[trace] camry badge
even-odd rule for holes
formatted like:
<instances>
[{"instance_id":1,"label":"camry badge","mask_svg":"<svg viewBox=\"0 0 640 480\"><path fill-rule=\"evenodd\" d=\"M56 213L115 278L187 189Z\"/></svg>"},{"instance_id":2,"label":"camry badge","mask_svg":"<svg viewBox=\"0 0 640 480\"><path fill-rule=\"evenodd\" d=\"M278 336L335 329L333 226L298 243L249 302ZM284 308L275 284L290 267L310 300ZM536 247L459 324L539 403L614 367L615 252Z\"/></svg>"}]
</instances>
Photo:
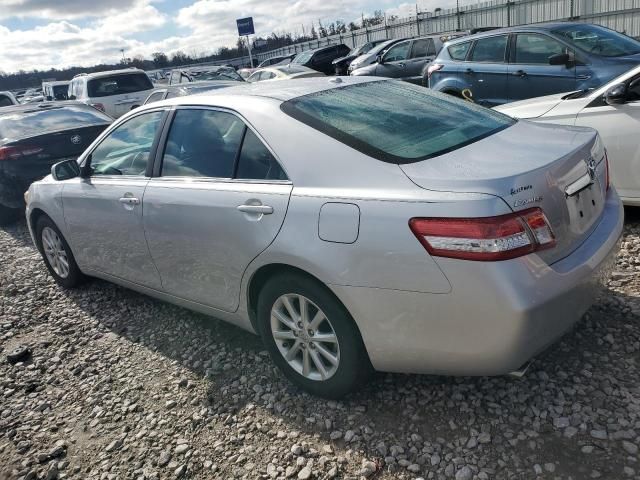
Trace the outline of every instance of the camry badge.
<instances>
[{"instance_id":1,"label":"camry badge","mask_svg":"<svg viewBox=\"0 0 640 480\"><path fill-rule=\"evenodd\" d=\"M82 139L80 135L74 135L70 137L71 144L72 143L76 145L77 145L81 143Z\"/></svg>"}]
</instances>

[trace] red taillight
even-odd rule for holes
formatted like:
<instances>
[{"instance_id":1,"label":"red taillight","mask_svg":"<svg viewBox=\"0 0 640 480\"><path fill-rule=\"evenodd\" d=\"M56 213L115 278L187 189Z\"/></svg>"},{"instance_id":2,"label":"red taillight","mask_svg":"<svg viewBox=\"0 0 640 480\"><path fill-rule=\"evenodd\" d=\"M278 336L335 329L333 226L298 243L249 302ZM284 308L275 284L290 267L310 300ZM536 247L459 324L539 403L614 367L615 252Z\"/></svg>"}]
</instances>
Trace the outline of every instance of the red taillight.
<instances>
[{"instance_id":1,"label":"red taillight","mask_svg":"<svg viewBox=\"0 0 640 480\"><path fill-rule=\"evenodd\" d=\"M103 104L101 103L94 103L89 105L103 112L105 112L105 108Z\"/></svg>"},{"instance_id":2,"label":"red taillight","mask_svg":"<svg viewBox=\"0 0 640 480\"><path fill-rule=\"evenodd\" d=\"M429 66L427 70L427 75L429 79L433 73L438 71L442 69L445 66L442 64L433 64Z\"/></svg>"},{"instance_id":3,"label":"red taillight","mask_svg":"<svg viewBox=\"0 0 640 480\"><path fill-rule=\"evenodd\" d=\"M605 153L604 157L605 161L605 178L606 192L608 192L610 188L610 177L609 164L608 157L606 149L605 148Z\"/></svg>"},{"instance_id":4,"label":"red taillight","mask_svg":"<svg viewBox=\"0 0 640 480\"><path fill-rule=\"evenodd\" d=\"M481 218L415 218L410 220L409 224L412 231L431 255L435 256L480 261L494 261L510 259L555 246L555 238L548 221L540 208L534 208L513 214Z\"/></svg>"},{"instance_id":5,"label":"red taillight","mask_svg":"<svg viewBox=\"0 0 640 480\"><path fill-rule=\"evenodd\" d=\"M33 155L42 152L42 147L26 146L22 146L8 146L0 147L0 161L5 160L12 160L17 159L23 156Z\"/></svg>"}]
</instances>

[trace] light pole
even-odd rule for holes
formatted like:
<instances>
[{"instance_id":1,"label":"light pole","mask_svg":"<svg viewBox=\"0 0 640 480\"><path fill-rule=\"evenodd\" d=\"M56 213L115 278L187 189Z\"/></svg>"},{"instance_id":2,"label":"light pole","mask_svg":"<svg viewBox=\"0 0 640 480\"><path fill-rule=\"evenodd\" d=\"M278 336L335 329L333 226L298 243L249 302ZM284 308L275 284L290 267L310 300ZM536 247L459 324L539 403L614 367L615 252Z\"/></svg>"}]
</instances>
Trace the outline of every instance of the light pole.
<instances>
[{"instance_id":1,"label":"light pole","mask_svg":"<svg viewBox=\"0 0 640 480\"><path fill-rule=\"evenodd\" d=\"M459 31L461 30L460 13L460 9L459 0L456 0L456 8L457 26L457 31Z\"/></svg>"},{"instance_id":2,"label":"light pole","mask_svg":"<svg viewBox=\"0 0 640 480\"><path fill-rule=\"evenodd\" d=\"M123 64L127 62L126 61L124 53L125 49L123 48L120 49L120 50L122 54L122 58Z\"/></svg>"}]
</instances>

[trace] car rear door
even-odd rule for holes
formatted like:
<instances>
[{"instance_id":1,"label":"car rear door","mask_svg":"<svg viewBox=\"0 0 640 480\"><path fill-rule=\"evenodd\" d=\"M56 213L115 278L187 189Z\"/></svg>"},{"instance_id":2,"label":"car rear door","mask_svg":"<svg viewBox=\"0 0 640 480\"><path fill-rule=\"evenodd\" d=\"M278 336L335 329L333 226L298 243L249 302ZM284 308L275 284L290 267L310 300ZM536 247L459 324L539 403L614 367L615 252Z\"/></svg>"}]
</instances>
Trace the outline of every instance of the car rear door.
<instances>
[{"instance_id":1,"label":"car rear door","mask_svg":"<svg viewBox=\"0 0 640 480\"><path fill-rule=\"evenodd\" d=\"M242 275L251 261L272 243L284 220L292 188L275 156L253 130L235 113L209 108L186 107L177 109L166 134L165 148L157 157L154 174L144 194L144 225L151 254L161 276L164 290L174 296L226 311L235 311L238 307Z\"/></svg>"},{"instance_id":2,"label":"car rear door","mask_svg":"<svg viewBox=\"0 0 640 480\"><path fill-rule=\"evenodd\" d=\"M557 93L573 91L576 85L576 70L575 65L549 65L549 58L554 55L568 53L568 47L550 36L540 33L529 33L522 32L512 36L512 41L510 57L508 84L508 91L509 101L514 101L542 96Z\"/></svg>"},{"instance_id":3,"label":"car rear door","mask_svg":"<svg viewBox=\"0 0 640 480\"><path fill-rule=\"evenodd\" d=\"M160 278L149 253L142 222L143 197L150 175L148 159L152 157L157 145L157 134L164 120L165 111L160 109L134 116L108 133L90 153L86 160L90 166L88 176L65 180L62 193L64 217L67 227L68 239L80 266L154 289L161 289Z\"/></svg>"},{"instance_id":4,"label":"car rear door","mask_svg":"<svg viewBox=\"0 0 640 480\"><path fill-rule=\"evenodd\" d=\"M422 72L425 64L429 62L435 58L435 47L433 39L428 38L426 39L417 39L413 41L409 58L406 63L404 79L412 83L421 84L422 80Z\"/></svg>"},{"instance_id":5,"label":"car rear door","mask_svg":"<svg viewBox=\"0 0 640 480\"><path fill-rule=\"evenodd\" d=\"M509 36L505 34L480 38L475 41L468 58L468 63L462 67L462 72L469 84L473 100L477 103L486 106L494 106L508 102L507 90L508 76L508 66L506 62L506 55Z\"/></svg>"}]
</instances>

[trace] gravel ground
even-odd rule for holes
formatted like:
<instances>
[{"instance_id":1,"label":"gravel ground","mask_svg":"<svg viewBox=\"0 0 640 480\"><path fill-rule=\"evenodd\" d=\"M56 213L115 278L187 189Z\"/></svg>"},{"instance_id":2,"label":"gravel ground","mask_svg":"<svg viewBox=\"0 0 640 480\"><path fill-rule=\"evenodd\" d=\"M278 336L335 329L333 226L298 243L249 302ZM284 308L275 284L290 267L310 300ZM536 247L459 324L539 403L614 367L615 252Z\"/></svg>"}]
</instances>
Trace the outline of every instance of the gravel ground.
<instances>
[{"instance_id":1,"label":"gravel ground","mask_svg":"<svg viewBox=\"0 0 640 480\"><path fill-rule=\"evenodd\" d=\"M535 363L525 378L459 378L379 374L364 390L341 402L319 400L294 389L274 367L256 337L226 324L97 280L71 292L56 287L29 239L24 223L0 231L0 478L21 479L287 478L468 479L532 479L640 478L638 451L640 443L640 213L629 210L623 250L607 290L581 322ZM20 345L30 349L24 357L9 355Z\"/></svg>"}]
</instances>

